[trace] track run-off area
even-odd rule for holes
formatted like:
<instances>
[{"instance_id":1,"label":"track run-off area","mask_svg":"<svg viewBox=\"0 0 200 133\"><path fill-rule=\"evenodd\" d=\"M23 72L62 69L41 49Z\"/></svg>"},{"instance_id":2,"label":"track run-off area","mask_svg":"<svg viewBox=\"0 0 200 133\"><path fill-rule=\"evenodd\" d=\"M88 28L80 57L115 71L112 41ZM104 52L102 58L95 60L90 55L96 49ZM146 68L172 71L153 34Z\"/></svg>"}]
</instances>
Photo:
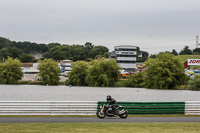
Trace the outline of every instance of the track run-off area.
<instances>
[{"instance_id":1,"label":"track run-off area","mask_svg":"<svg viewBox=\"0 0 200 133\"><path fill-rule=\"evenodd\" d=\"M31 85L0 85L0 101L105 101L107 95L110 95L115 98L116 101L133 102L171 102L194 101L200 101L200 91L180 90L166 90L154 89L123 87L80 87L74 86L70 87L66 86L53 86Z\"/></svg>"}]
</instances>

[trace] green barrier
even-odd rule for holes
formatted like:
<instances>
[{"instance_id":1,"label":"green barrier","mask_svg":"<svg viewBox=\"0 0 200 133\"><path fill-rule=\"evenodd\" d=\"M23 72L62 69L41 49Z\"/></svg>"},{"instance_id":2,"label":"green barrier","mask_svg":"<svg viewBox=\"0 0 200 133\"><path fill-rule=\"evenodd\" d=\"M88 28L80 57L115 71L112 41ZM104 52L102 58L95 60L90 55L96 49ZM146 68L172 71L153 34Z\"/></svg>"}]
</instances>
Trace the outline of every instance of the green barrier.
<instances>
[{"instance_id":1,"label":"green barrier","mask_svg":"<svg viewBox=\"0 0 200 133\"><path fill-rule=\"evenodd\" d=\"M135 115L138 114L184 114L185 112L185 102L116 102L120 105L124 107L124 109L128 110L128 113L131 114ZM98 110L100 106L102 104L106 104L106 101L99 101L97 107Z\"/></svg>"}]
</instances>

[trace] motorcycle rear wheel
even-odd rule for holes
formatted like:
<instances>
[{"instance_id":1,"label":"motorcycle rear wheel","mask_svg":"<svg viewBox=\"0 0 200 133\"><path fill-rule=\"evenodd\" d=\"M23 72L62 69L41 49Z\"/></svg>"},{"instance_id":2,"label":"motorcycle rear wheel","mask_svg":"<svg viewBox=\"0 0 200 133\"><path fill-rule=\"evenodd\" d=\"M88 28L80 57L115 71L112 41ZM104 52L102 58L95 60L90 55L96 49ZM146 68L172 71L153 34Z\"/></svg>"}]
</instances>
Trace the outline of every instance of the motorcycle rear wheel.
<instances>
[{"instance_id":1,"label":"motorcycle rear wheel","mask_svg":"<svg viewBox=\"0 0 200 133\"><path fill-rule=\"evenodd\" d=\"M98 118L103 119L105 118L105 112L101 112L101 110L98 110L96 114Z\"/></svg>"},{"instance_id":2,"label":"motorcycle rear wheel","mask_svg":"<svg viewBox=\"0 0 200 133\"><path fill-rule=\"evenodd\" d=\"M128 116L128 112L129 111L125 110L125 113L121 114L119 114L119 117L123 119L127 118Z\"/></svg>"}]
</instances>

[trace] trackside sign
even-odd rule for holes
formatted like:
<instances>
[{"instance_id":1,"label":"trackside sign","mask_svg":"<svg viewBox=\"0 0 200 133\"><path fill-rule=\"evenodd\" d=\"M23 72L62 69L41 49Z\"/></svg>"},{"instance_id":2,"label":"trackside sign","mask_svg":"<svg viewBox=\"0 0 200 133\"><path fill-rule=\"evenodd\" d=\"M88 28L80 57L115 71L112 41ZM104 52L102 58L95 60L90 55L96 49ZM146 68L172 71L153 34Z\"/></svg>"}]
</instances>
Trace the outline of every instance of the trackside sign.
<instances>
[{"instance_id":1,"label":"trackside sign","mask_svg":"<svg viewBox=\"0 0 200 133\"><path fill-rule=\"evenodd\" d=\"M187 59L188 65L193 66L200 66L200 59Z\"/></svg>"}]
</instances>

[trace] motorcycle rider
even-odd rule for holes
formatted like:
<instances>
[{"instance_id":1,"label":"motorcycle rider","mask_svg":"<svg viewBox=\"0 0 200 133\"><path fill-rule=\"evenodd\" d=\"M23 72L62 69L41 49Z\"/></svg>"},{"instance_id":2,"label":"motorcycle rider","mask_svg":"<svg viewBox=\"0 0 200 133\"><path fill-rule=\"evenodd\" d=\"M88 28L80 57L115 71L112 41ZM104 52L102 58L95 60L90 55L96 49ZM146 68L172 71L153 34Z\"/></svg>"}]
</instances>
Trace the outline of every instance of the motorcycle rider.
<instances>
[{"instance_id":1,"label":"motorcycle rider","mask_svg":"<svg viewBox=\"0 0 200 133\"><path fill-rule=\"evenodd\" d=\"M117 114L116 109L119 105L117 104L116 100L109 95L106 97L107 102L110 106L110 108L108 110L109 113L113 112L113 114Z\"/></svg>"}]
</instances>

